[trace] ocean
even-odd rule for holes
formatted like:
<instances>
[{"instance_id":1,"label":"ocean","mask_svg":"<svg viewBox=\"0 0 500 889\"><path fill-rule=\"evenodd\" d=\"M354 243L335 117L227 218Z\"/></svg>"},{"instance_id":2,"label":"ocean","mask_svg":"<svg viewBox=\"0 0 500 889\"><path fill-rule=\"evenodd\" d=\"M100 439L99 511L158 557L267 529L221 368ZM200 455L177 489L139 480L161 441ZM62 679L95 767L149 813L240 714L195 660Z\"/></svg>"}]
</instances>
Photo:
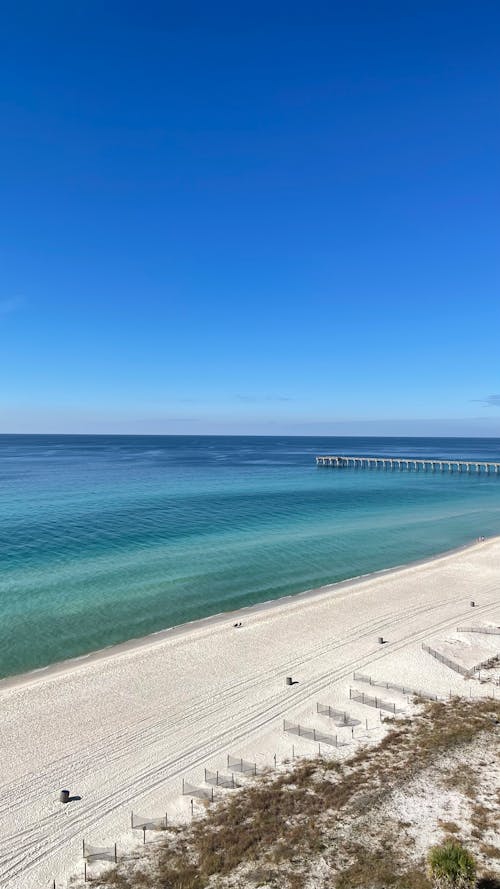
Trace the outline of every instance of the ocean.
<instances>
[{"instance_id":1,"label":"ocean","mask_svg":"<svg viewBox=\"0 0 500 889\"><path fill-rule=\"evenodd\" d=\"M416 456L500 460L500 440L492 439L252 437L2 435L0 441L0 677L20 673L185 622L431 556L484 536L500 534L500 476L318 468L314 459L317 454L339 453L378 456Z\"/></svg>"}]
</instances>

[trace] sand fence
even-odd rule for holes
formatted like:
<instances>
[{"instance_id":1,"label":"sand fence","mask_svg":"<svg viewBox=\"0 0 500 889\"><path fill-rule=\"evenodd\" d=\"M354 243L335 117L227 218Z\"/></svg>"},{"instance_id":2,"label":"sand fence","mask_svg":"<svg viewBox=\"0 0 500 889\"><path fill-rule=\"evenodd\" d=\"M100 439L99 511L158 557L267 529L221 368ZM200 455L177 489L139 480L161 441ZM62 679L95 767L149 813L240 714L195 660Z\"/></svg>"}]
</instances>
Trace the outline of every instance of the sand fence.
<instances>
[{"instance_id":1,"label":"sand fence","mask_svg":"<svg viewBox=\"0 0 500 889\"><path fill-rule=\"evenodd\" d=\"M143 834L143 843L146 844L146 831L164 831L168 829L168 816L166 812L164 816L157 818L153 818L149 816L143 816L137 813L131 812L131 826L132 830L142 830Z\"/></svg>"},{"instance_id":2,"label":"sand fence","mask_svg":"<svg viewBox=\"0 0 500 889\"><path fill-rule=\"evenodd\" d=\"M84 862L84 881L87 882L87 865L93 863L103 861L111 862L116 864L118 860L117 853L117 847L116 843L108 847L89 845L83 838L82 845L82 851Z\"/></svg>"},{"instance_id":3,"label":"sand fence","mask_svg":"<svg viewBox=\"0 0 500 889\"><path fill-rule=\"evenodd\" d=\"M194 798L210 802L214 802L214 792L213 787L209 788L196 786L189 783L182 779L182 796L190 796Z\"/></svg>"},{"instance_id":4,"label":"sand fence","mask_svg":"<svg viewBox=\"0 0 500 889\"><path fill-rule=\"evenodd\" d=\"M239 786L235 780L234 773L227 775L222 773L217 770L215 772L204 768L204 782L216 787L222 787L228 789L233 789Z\"/></svg>"},{"instance_id":5,"label":"sand fence","mask_svg":"<svg viewBox=\"0 0 500 889\"><path fill-rule=\"evenodd\" d=\"M400 685L394 683L376 680L370 676L354 671L353 676L354 681L370 684L372 686L383 688L396 691L408 696L408 695L417 696L421 698L434 701L438 701L438 696L420 689L416 689Z\"/></svg>"},{"instance_id":6,"label":"sand fence","mask_svg":"<svg viewBox=\"0 0 500 889\"><path fill-rule=\"evenodd\" d=\"M251 775L255 776L258 774L262 774L264 770L258 768L256 763L247 761L241 758L236 758L228 754L227 757L227 768L234 772L240 773L242 775Z\"/></svg>"},{"instance_id":7,"label":"sand fence","mask_svg":"<svg viewBox=\"0 0 500 889\"><path fill-rule=\"evenodd\" d=\"M385 701L375 696L371 696L352 688L349 688L349 696L350 700L369 706L396 714L396 705L392 702Z\"/></svg>"},{"instance_id":8,"label":"sand fence","mask_svg":"<svg viewBox=\"0 0 500 889\"><path fill-rule=\"evenodd\" d=\"M482 669L486 669L494 665L498 658L498 655L491 656L487 659L471 667L467 668L447 657L424 643L422 643L422 649L441 663L463 676L465 678L471 678Z\"/></svg>"},{"instance_id":9,"label":"sand fence","mask_svg":"<svg viewBox=\"0 0 500 889\"><path fill-rule=\"evenodd\" d=\"M496 635L500 635L500 627L492 627L471 626L467 627L457 627L457 632L469 633L470 632L476 633Z\"/></svg>"},{"instance_id":10,"label":"sand fence","mask_svg":"<svg viewBox=\"0 0 500 889\"><path fill-rule=\"evenodd\" d=\"M207 786L203 787L182 780L182 796L191 796L191 811L194 815L193 803L194 799L210 803L215 801L214 788L235 789L242 786L235 778L235 773L243 777L253 777L268 772L267 768L257 767L257 763L227 754L227 767L229 774L215 770L204 769L204 781ZM323 731L283 719L283 731L317 743L321 754L321 743L331 747L344 746L345 742L339 741L337 736ZM84 878L87 883L87 865L97 861L117 863L118 859L116 844L105 847L90 845L83 839ZM424 691L393 683L380 681L368 675L356 672L352 675L355 681L390 690L431 700L438 700L437 696ZM141 830L143 834L143 842L146 843L146 831L166 831L169 825L167 813L159 817L144 816L131 811L130 825L133 830ZM354 719L348 711L336 709L328 705L317 703L315 712L332 720L340 727L349 727L354 738L354 727L360 724L360 720ZM349 698L356 702L395 714L401 711L396 708L396 704L365 693L353 688L349 688ZM465 676L484 667L487 662L468 670L423 643L422 648L441 662ZM500 635L500 629L488 628L487 632L493 632ZM292 759L296 758L294 749L292 746ZM476 632L484 632L479 627ZM276 754L273 761L276 767ZM55 889L55 880L51 886ZM467 628L468 632L475 631Z\"/></svg>"},{"instance_id":11,"label":"sand fence","mask_svg":"<svg viewBox=\"0 0 500 889\"><path fill-rule=\"evenodd\" d=\"M317 742L325 744L334 747L338 746L337 736L325 733L312 728L312 729L299 724L296 724L284 719L283 722L283 731L289 733Z\"/></svg>"},{"instance_id":12,"label":"sand fence","mask_svg":"<svg viewBox=\"0 0 500 889\"><path fill-rule=\"evenodd\" d=\"M328 705L317 703L316 708L316 712L320 715L325 716L333 721L339 727L353 727L360 724L360 720L355 719L346 711L337 710Z\"/></svg>"}]
</instances>

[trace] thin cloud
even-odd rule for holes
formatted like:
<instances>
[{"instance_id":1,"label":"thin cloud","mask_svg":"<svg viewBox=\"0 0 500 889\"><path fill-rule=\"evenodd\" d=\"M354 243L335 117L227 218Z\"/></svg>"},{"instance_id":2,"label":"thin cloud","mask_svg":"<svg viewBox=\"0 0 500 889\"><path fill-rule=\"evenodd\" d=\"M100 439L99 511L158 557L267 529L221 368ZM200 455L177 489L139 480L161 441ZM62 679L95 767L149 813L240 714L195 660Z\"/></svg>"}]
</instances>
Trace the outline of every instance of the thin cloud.
<instances>
[{"instance_id":1,"label":"thin cloud","mask_svg":"<svg viewBox=\"0 0 500 889\"><path fill-rule=\"evenodd\" d=\"M483 399L474 399L473 401L480 403L487 406L494 407L500 407L500 394L492 394Z\"/></svg>"},{"instance_id":2,"label":"thin cloud","mask_svg":"<svg viewBox=\"0 0 500 889\"><path fill-rule=\"evenodd\" d=\"M291 402L294 398L282 395L274 395L270 394L262 396L238 394L236 394L236 400L247 403L286 402Z\"/></svg>"}]
</instances>

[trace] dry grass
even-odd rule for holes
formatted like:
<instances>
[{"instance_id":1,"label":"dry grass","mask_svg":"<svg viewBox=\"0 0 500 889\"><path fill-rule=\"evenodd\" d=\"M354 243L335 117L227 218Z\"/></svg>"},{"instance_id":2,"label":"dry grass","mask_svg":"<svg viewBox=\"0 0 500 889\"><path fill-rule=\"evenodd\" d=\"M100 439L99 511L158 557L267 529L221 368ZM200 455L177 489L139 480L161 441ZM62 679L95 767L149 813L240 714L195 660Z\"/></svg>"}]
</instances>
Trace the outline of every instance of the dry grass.
<instances>
[{"instance_id":1,"label":"dry grass","mask_svg":"<svg viewBox=\"0 0 500 889\"><path fill-rule=\"evenodd\" d=\"M478 831L486 832L489 828L494 826L494 819L495 815L490 808L481 804L475 803L472 810L471 823Z\"/></svg>"},{"instance_id":2,"label":"dry grass","mask_svg":"<svg viewBox=\"0 0 500 889\"><path fill-rule=\"evenodd\" d=\"M437 762L439 756L472 743L481 734L494 731L500 715L500 702L454 699L446 703L423 703L420 715L412 720L397 720L377 747L363 748L343 764L330 760L303 760L290 771L276 776L267 775L212 806L205 818L194 822L182 833L173 835L157 846L150 870L128 878L123 867L99 884L120 889L204 889L209 886L276 886L280 889L302 889L314 863L322 856L330 872L320 885L337 889L429 889L423 861L416 866L409 852L411 845L400 823L376 825L373 834L366 833L365 812L377 812L392 791ZM475 801L471 820L474 830L483 832L495 822L493 810ZM458 769L444 777L450 786L461 787L470 797L476 792L474 775ZM461 829L455 822L442 822L441 828L452 835Z\"/></svg>"},{"instance_id":3,"label":"dry grass","mask_svg":"<svg viewBox=\"0 0 500 889\"><path fill-rule=\"evenodd\" d=\"M447 822L439 821L439 825L444 832L452 834L456 834L460 832L460 827L454 822Z\"/></svg>"},{"instance_id":4,"label":"dry grass","mask_svg":"<svg viewBox=\"0 0 500 889\"><path fill-rule=\"evenodd\" d=\"M351 850L352 863L338 874L335 880L335 889L364 889L368 886L378 889L430 889L430 885L423 868L404 868L400 870L395 866L394 843L387 837L373 850L362 844L355 845Z\"/></svg>"},{"instance_id":5,"label":"dry grass","mask_svg":"<svg viewBox=\"0 0 500 889\"><path fill-rule=\"evenodd\" d=\"M477 776L474 770L469 766L462 764L447 772L443 780L443 784L446 788L457 790L471 799L475 799L477 792Z\"/></svg>"}]
</instances>

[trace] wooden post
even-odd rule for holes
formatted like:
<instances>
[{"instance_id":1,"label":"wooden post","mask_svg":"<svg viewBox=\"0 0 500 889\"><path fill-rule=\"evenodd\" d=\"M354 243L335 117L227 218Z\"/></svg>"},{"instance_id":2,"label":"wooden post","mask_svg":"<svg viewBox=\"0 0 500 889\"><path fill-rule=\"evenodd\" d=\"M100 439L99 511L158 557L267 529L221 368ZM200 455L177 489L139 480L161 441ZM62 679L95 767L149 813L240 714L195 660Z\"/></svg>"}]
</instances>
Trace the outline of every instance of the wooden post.
<instances>
[{"instance_id":1,"label":"wooden post","mask_svg":"<svg viewBox=\"0 0 500 889\"><path fill-rule=\"evenodd\" d=\"M84 881L86 884L87 880L87 868L86 861L84 861Z\"/></svg>"},{"instance_id":2,"label":"wooden post","mask_svg":"<svg viewBox=\"0 0 500 889\"><path fill-rule=\"evenodd\" d=\"M133 810L131 813L131 828L132 830L134 826L133 823Z\"/></svg>"},{"instance_id":3,"label":"wooden post","mask_svg":"<svg viewBox=\"0 0 500 889\"><path fill-rule=\"evenodd\" d=\"M115 842L114 847L114 851L115 865L117 862L117 845Z\"/></svg>"},{"instance_id":4,"label":"wooden post","mask_svg":"<svg viewBox=\"0 0 500 889\"><path fill-rule=\"evenodd\" d=\"M144 824L143 829L143 843L145 846L146 842L146 827Z\"/></svg>"},{"instance_id":5,"label":"wooden post","mask_svg":"<svg viewBox=\"0 0 500 889\"><path fill-rule=\"evenodd\" d=\"M82 843L82 856L85 860L85 841L83 838Z\"/></svg>"}]
</instances>

